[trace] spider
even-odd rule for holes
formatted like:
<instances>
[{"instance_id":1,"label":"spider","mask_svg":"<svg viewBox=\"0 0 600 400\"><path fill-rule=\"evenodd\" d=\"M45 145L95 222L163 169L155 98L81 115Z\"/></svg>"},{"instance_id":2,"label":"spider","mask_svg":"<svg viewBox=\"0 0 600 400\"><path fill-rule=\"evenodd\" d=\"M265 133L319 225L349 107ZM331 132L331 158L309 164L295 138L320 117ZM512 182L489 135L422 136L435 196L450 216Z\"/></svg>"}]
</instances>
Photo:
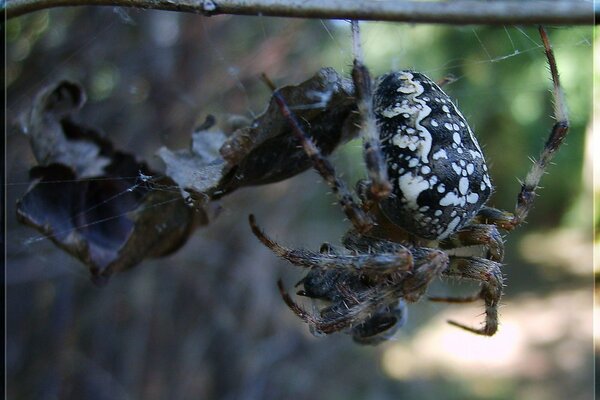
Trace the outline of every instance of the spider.
<instances>
[{"instance_id":1,"label":"spider","mask_svg":"<svg viewBox=\"0 0 600 400\"><path fill-rule=\"evenodd\" d=\"M260 241L278 256L308 271L297 285L302 287L297 294L313 299L313 309L309 311L294 301L279 279L278 285L283 300L294 313L308 324L315 335L342 331L349 334L359 343L376 344L391 338L406 321L406 304L415 302L423 296L432 280L442 276L480 281L480 291L469 297L429 297L431 301L461 303L483 300L485 307L485 320L482 327L475 328L450 320L450 324L477 334L491 336L498 330L498 307L503 291L502 265L504 246L499 230L510 231L522 224L531 208L539 182L549 162L565 138L569 125L554 54L544 27L539 28L553 83L554 111L555 123L542 151L523 181L513 213L485 206L493 188L483 154L475 136L460 111L436 83L420 72L405 70L392 72L378 78L373 86L369 72L363 63L358 22L352 21L354 59L352 73L363 144L363 151L368 177L356 183L356 196L351 193L313 141L305 132L283 98L265 76L280 109L301 143L314 168L331 188L353 226L342 238L344 249L337 249L325 243L319 251L286 248L268 237L257 225L253 214L249 218L251 229ZM452 249L476 246L484 251L483 257L452 255Z\"/></svg>"}]
</instances>

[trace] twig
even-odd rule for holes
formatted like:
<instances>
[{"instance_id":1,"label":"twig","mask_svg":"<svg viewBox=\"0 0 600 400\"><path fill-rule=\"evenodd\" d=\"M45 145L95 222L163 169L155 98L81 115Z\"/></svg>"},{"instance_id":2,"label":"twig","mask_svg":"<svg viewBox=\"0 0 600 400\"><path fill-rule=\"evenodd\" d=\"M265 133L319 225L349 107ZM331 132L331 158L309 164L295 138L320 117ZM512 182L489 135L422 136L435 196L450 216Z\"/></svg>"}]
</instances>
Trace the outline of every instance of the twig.
<instances>
[{"instance_id":1,"label":"twig","mask_svg":"<svg viewBox=\"0 0 600 400\"><path fill-rule=\"evenodd\" d=\"M595 15L600 16L600 9L594 5L592 1L536 1L467 1L427 2L397 1L351 0L7 0L2 10L8 19L35 11L54 7L69 6L97 5L154 9L203 14L209 16L221 14L254 15L308 18L368 20L452 24L520 25L545 24L572 25L586 25L593 24Z\"/></svg>"}]
</instances>

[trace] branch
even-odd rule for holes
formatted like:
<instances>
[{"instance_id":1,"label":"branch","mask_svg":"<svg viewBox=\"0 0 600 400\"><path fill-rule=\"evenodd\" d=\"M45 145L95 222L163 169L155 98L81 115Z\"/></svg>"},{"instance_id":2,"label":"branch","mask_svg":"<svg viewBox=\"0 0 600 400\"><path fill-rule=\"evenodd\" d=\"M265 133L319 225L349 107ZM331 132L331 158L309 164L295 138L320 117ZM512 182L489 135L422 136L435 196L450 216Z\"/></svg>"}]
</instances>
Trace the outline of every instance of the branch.
<instances>
[{"instance_id":1,"label":"branch","mask_svg":"<svg viewBox=\"0 0 600 400\"><path fill-rule=\"evenodd\" d=\"M600 16L600 9L596 8L591 1L466 1L438 2L351 0L7 0L2 11L6 13L7 18L11 18L35 11L54 7L69 6L97 5L127 7L197 13L207 16L222 14L334 19L393 21L400 22L453 24L520 25L547 24L570 25L586 25L593 24L595 15Z\"/></svg>"}]
</instances>

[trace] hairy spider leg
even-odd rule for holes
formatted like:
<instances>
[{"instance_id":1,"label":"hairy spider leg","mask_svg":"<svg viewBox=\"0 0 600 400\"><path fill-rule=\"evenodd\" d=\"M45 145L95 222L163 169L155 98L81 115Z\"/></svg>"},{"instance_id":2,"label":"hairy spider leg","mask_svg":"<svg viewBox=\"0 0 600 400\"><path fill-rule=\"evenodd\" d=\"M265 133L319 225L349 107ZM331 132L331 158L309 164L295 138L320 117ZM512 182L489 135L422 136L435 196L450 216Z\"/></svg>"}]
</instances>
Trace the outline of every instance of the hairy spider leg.
<instances>
[{"instance_id":1,"label":"hairy spider leg","mask_svg":"<svg viewBox=\"0 0 600 400\"><path fill-rule=\"evenodd\" d=\"M360 115L361 120L359 128L363 141L363 151L365 163L369 178L367 196L368 200L377 202L389 196L392 190L392 186L388 179L387 168L387 163L383 152L380 145L379 131L377 127L375 115L373 109L372 86L372 80L369 72L364 63L360 37L359 22L354 19L351 23L353 38L353 49L354 57L352 75L354 85L358 111Z\"/></svg>"},{"instance_id":2,"label":"hairy spider leg","mask_svg":"<svg viewBox=\"0 0 600 400\"><path fill-rule=\"evenodd\" d=\"M400 247L394 252L373 254L339 254L327 252L315 252L303 249L290 249L280 245L265 235L257 225L254 216L250 215L249 220L252 231L259 240L279 257L288 261L294 265L306 268L337 269L351 268L358 271L362 271L386 276L394 273L410 271L413 267L413 256L408 248Z\"/></svg>"},{"instance_id":3,"label":"hairy spider leg","mask_svg":"<svg viewBox=\"0 0 600 400\"><path fill-rule=\"evenodd\" d=\"M320 316L309 312L295 302L287 292L284 287L283 283L280 278L277 283L282 298L288 307L300 318L306 323L310 325L317 333L328 334L339 331L348 327L356 317L353 313L348 313L344 315L340 315L336 318L328 320L323 318Z\"/></svg>"},{"instance_id":4,"label":"hairy spider leg","mask_svg":"<svg viewBox=\"0 0 600 400\"><path fill-rule=\"evenodd\" d=\"M521 189L518 195L514 214L488 207L483 207L475 218L478 222L494 224L505 230L511 230L523 223L532 207L536 194L536 190L543 175L550 162L564 140L569 130L569 123L564 95L559 79L559 75L554 53L546 32L541 25L539 31L545 51L553 84L554 117L556 121L538 159L534 162L521 185Z\"/></svg>"},{"instance_id":5,"label":"hairy spider leg","mask_svg":"<svg viewBox=\"0 0 600 400\"><path fill-rule=\"evenodd\" d=\"M481 290L477 295L464 297L430 297L428 300L438 302L461 303L473 302L480 299L484 300L486 317L483 328L476 329L451 320L447 321L452 325L464 329L473 333L488 336L492 336L496 333L498 326L498 307L503 291L503 276L500 267L500 263L485 259L476 257L462 257L450 256L450 267L444 271L444 275L459 278L470 279L482 282Z\"/></svg>"},{"instance_id":6,"label":"hairy spider leg","mask_svg":"<svg viewBox=\"0 0 600 400\"><path fill-rule=\"evenodd\" d=\"M310 313L292 299L285 289L281 280L277 282L283 300L296 315L311 326L317 333L330 334L348 328L358 321L362 323L368 322L373 315L378 315L377 311L402 298L412 302L417 301L426 289L431 281L447 269L449 265L448 256L441 250L421 248L415 256L415 266L412 274L406 278L401 279L397 282L392 282L388 285L374 287L361 293L361 299L356 299L353 294L349 293L347 298L348 302L343 312L339 312L324 316ZM375 254L367 254L372 258Z\"/></svg>"},{"instance_id":7,"label":"hairy spider leg","mask_svg":"<svg viewBox=\"0 0 600 400\"><path fill-rule=\"evenodd\" d=\"M503 260L504 252L504 243L500 234L496 226L487 224L471 224L465 226L452 234L447 238L440 242L441 249L451 249L468 246L473 246L480 245L485 247L486 251L486 258L493 261L500 262Z\"/></svg>"},{"instance_id":8,"label":"hairy spider leg","mask_svg":"<svg viewBox=\"0 0 600 400\"><path fill-rule=\"evenodd\" d=\"M337 177L334 167L325 156L323 156L319 148L307 134L303 130L295 115L289 107L281 94L267 76L263 74L263 79L272 91L275 100L282 114L287 120L295 135L300 141L305 152L310 159L314 168L326 182L336 196L344 212L355 228L361 232L366 232L370 230L374 224L372 220L356 202L343 180Z\"/></svg>"},{"instance_id":9,"label":"hairy spider leg","mask_svg":"<svg viewBox=\"0 0 600 400\"><path fill-rule=\"evenodd\" d=\"M432 280L438 277L446 271L449 267L449 256L443 251L437 249L427 248L413 248L413 256L415 259L415 266L411 274L398 283L397 296L405 299L409 302L415 302L419 300L425 292Z\"/></svg>"}]
</instances>

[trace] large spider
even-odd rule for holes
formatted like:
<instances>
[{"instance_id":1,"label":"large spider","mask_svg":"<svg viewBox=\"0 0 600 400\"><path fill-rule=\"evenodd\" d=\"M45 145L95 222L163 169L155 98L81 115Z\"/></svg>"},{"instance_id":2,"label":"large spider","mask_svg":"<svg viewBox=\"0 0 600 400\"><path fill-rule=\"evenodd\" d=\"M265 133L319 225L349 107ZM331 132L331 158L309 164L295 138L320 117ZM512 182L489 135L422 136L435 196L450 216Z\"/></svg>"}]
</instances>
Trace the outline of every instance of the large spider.
<instances>
[{"instance_id":1,"label":"large spider","mask_svg":"<svg viewBox=\"0 0 600 400\"><path fill-rule=\"evenodd\" d=\"M334 168L303 129L283 98L272 86L275 98L315 168L332 189L353 226L343 237L343 252L324 243L319 252L283 247L265 235L256 224L253 215L249 218L253 234L278 256L309 271L299 283L303 287L297 294L320 301L321 306L308 311L294 301L279 280L278 285L283 299L293 312L310 325L312 333L323 335L343 330L360 343L378 343L391 337L406 319L406 304L420 299L432 280L442 275L479 281L481 285L479 292L469 297L434 297L429 300L459 303L483 300L485 304L485 323L478 329L452 321L448 323L478 334L492 336L498 329L498 307L503 291L502 263L504 244L498 229L509 231L523 223L530 209L540 180L550 160L566 136L569 124L554 55L545 30L539 29L552 77L555 123L540 156L522 182L514 214L484 206L493 189L481 148L460 111L438 85L423 74L413 71L395 71L378 78L372 91L370 75L362 60L358 23L354 21L352 25L355 58L352 73L358 110L361 117L361 132L368 178L357 182L358 202L335 173ZM484 257L450 255L446 250L475 245L484 249Z\"/></svg>"}]
</instances>

